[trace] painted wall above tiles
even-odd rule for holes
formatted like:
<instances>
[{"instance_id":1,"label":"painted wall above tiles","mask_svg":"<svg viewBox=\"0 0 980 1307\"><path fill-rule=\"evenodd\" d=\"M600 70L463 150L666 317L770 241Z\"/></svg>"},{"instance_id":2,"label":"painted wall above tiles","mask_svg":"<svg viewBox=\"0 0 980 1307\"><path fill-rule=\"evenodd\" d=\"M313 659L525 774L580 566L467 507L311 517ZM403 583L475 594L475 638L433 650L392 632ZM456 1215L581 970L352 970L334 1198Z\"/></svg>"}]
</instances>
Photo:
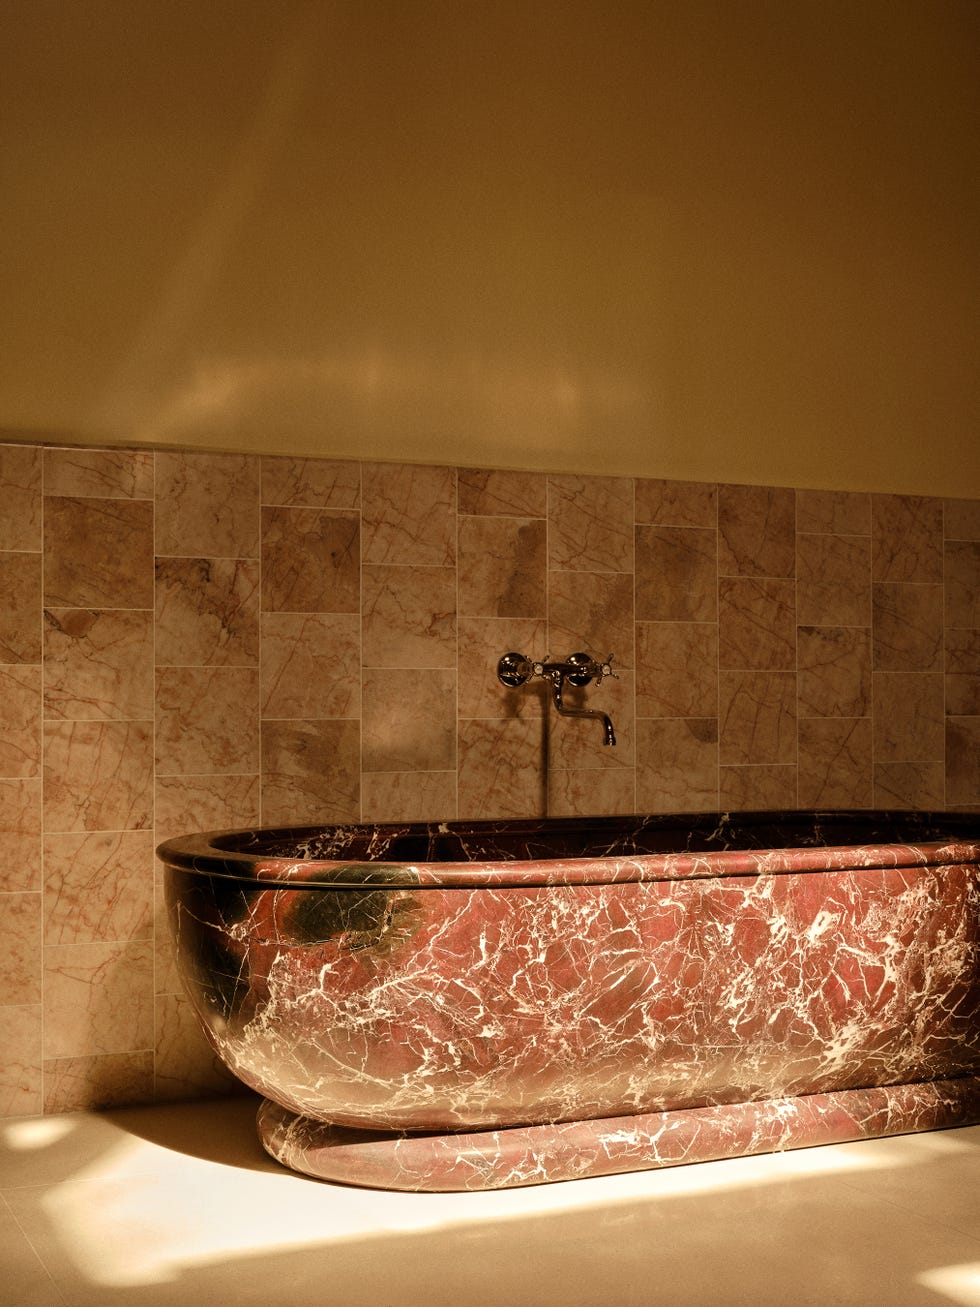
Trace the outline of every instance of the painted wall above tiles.
<instances>
[{"instance_id":1,"label":"painted wall above tiles","mask_svg":"<svg viewBox=\"0 0 980 1307\"><path fill-rule=\"evenodd\" d=\"M7 0L0 15L1 248L8 252L0 311L0 429L12 438L208 449L918 494L980 496L977 417L980 412L980 120L980 9L973 0L867 0L813 4L712 0L409 0L207 0L102 0L96 5Z\"/></svg>"},{"instance_id":2,"label":"painted wall above tiles","mask_svg":"<svg viewBox=\"0 0 980 1307\"><path fill-rule=\"evenodd\" d=\"M227 1088L189 1016L171 962L152 855L155 841L192 830L334 821L800 807L980 807L980 501L666 481L215 454L0 445L0 885L8 936L0 967L6 1057L0 1071L0 1111L15 1113L164 1098ZM596 721L556 718L536 685L506 691L494 674L503 651L564 655L580 648L615 657L619 678L585 690L583 701L612 715L619 744L607 749Z\"/></svg>"}]
</instances>

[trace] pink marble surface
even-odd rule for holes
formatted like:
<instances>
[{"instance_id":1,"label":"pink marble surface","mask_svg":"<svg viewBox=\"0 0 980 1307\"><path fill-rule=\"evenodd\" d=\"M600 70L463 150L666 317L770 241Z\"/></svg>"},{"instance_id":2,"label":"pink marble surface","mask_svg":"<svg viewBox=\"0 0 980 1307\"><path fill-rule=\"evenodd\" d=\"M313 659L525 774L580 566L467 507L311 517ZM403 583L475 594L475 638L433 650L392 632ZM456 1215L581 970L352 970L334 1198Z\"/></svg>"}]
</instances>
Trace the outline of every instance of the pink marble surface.
<instances>
[{"instance_id":1,"label":"pink marble surface","mask_svg":"<svg viewBox=\"0 0 980 1307\"><path fill-rule=\"evenodd\" d=\"M737 833L720 814L714 833L703 820L690 849L649 852L681 829L613 819L591 824L593 846L603 842L608 856L574 856L570 840L590 836L589 823L534 823L252 833L212 841L176 841L162 850L179 964L192 1002L224 1064L286 1111L266 1116L267 1144L291 1166L341 1179L321 1153L355 1168L375 1154L396 1187L470 1187L477 1173L494 1185L603 1173L595 1150L616 1170L789 1146L784 1137L812 1143L953 1122L969 1083L968 1110L976 1113L980 1047L980 849L972 819L947 817L950 839L912 840L884 843L885 819L879 815L876 844L771 848L720 848ZM446 1133L449 1141L419 1144L348 1136L347 1131ZM855 826L828 815L807 820L832 832ZM762 1100L805 1100L767 1112ZM554 857L526 856L551 840ZM459 845L469 845L471 862L452 860ZM609 855L617 836L631 851ZM324 1135L310 1121L338 1128Z\"/></svg>"},{"instance_id":2,"label":"pink marble surface","mask_svg":"<svg viewBox=\"0 0 980 1307\"><path fill-rule=\"evenodd\" d=\"M374 1188L438 1192L511 1188L673 1166L971 1124L980 1120L980 1079L971 1077L921 1084L901 1085L578 1122L455 1134L410 1134L351 1130L296 1116L266 1099L257 1114L259 1134L265 1149L286 1167L322 1179Z\"/></svg>"}]
</instances>

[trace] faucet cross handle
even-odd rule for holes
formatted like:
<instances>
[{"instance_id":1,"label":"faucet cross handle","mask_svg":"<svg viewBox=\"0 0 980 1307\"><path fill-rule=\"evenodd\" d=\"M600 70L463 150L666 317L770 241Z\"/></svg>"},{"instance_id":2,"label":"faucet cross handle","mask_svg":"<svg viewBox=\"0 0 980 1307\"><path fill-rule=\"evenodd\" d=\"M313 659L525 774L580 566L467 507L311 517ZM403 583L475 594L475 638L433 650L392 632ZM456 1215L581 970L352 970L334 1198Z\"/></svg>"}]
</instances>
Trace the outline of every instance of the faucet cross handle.
<instances>
[{"instance_id":1,"label":"faucet cross handle","mask_svg":"<svg viewBox=\"0 0 980 1307\"><path fill-rule=\"evenodd\" d=\"M597 687L606 676L612 679L619 679L617 674L612 669L613 655L610 653L604 662L600 663L596 660L595 684Z\"/></svg>"},{"instance_id":2,"label":"faucet cross handle","mask_svg":"<svg viewBox=\"0 0 980 1307\"><path fill-rule=\"evenodd\" d=\"M608 655L606 660L602 662L588 654L581 652L568 655L566 662L567 678L572 685L585 685L594 680L597 687L605 677L618 679L611 666L613 655Z\"/></svg>"}]
</instances>

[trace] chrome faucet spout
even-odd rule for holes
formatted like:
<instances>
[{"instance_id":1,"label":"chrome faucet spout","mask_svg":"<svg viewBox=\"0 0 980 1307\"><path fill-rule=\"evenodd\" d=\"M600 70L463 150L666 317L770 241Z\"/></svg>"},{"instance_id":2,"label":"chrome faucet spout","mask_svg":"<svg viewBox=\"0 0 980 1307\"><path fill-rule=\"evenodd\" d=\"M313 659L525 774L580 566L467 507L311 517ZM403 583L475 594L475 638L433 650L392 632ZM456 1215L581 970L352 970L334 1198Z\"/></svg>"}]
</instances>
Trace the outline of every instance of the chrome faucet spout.
<instances>
[{"instance_id":1,"label":"chrome faucet spout","mask_svg":"<svg viewBox=\"0 0 980 1307\"><path fill-rule=\"evenodd\" d=\"M604 731L603 745L614 746L616 741L612 720L605 712L593 709L571 708L563 705L560 689L556 684L553 688L555 706L559 714L570 717L593 718L602 722Z\"/></svg>"}]
</instances>

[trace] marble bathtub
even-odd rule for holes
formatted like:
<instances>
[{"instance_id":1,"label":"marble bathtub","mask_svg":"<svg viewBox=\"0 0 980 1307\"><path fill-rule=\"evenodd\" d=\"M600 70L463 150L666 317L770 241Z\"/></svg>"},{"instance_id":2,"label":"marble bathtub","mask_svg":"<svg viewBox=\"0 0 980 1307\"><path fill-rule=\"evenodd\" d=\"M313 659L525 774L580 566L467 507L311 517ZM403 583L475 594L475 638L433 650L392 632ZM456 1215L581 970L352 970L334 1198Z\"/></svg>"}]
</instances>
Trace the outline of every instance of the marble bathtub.
<instances>
[{"instance_id":1,"label":"marble bathtub","mask_svg":"<svg viewBox=\"0 0 980 1307\"><path fill-rule=\"evenodd\" d=\"M980 818L977 814L801 813L581 819L245 831L183 837L161 845L174 943L183 980L211 1045L233 1073L264 1096L258 1128L265 1147L289 1168L329 1180L402 1189L461 1190L531 1184L980 1121Z\"/></svg>"}]
</instances>

